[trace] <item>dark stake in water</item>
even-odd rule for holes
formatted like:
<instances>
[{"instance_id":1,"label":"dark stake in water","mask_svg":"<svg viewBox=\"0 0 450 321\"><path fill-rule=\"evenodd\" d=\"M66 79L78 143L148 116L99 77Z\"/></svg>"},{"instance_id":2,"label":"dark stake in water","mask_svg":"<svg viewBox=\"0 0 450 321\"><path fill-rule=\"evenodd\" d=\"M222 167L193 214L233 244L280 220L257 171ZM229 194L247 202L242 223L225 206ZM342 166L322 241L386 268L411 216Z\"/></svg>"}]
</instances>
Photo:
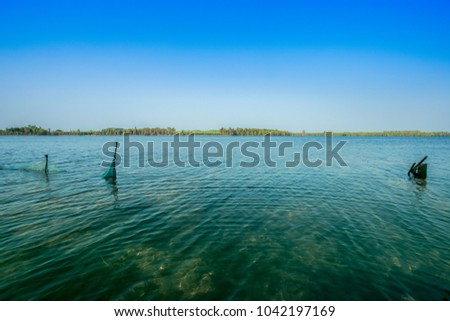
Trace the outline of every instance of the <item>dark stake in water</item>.
<instances>
[{"instance_id":1,"label":"dark stake in water","mask_svg":"<svg viewBox=\"0 0 450 321\"><path fill-rule=\"evenodd\" d=\"M105 169L98 166L103 159L100 146L107 141L122 141L120 137L0 137L0 271L0 300L438 300L449 299L450 281L450 138L350 138L341 153L348 166L273 168L262 165L253 168L199 167L138 168L136 159L132 160L130 169L118 164L116 181L100 178ZM410 179L406 174L411 164L424 156L429 155L427 182ZM45 153L50 154L48 175L38 171L9 170L42 160ZM248 141L248 137L201 137L200 141L217 140L226 145L230 140ZM155 149L171 137L136 137L140 141L155 140ZM295 147L304 144L310 137L280 138L276 141L293 140ZM322 156L319 151L311 157Z\"/></svg>"}]
</instances>

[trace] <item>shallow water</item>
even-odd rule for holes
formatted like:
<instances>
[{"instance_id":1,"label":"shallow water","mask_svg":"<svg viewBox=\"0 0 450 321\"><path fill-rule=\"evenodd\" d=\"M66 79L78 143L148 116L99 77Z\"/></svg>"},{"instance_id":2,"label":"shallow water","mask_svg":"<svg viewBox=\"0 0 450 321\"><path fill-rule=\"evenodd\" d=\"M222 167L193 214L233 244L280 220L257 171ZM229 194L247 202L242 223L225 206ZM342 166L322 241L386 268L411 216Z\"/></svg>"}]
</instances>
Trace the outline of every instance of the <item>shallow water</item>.
<instances>
[{"instance_id":1,"label":"shallow water","mask_svg":"<svg viewBox=\"0 0 450 321\"><path fill-rule=\"evenodd\" d=\"M303 165L293 168L281 166L270 168L263 164L253 168L236 167L243 156L236 155L233 168L177 167L172 164L166 168L138 167L136 150L132 150L131 168L117 167L118 178L115 183L103 181L100 161L109 159L101 154L103 142L121 140L121 137L0 137L0 238L0 300L440 300L449 298L450 282L450 138L383 138L341 137L349 141L340 152L348 166L309 168ZM409 180L406 174L410 165L428 154L428 177L426 183ZM196 137L203 142L213 140L225 145L233 140L262 142L263 137ZM45 153L49 153L52 167L47 177L43 172L23 170L42 160ZM311 139L323 143L324 137L275 137L276 142L291 141L298 147ZM170 141L171 137L131 137L142 142L152 140L160 150L160 141ZM313 159L323 156L322 150L312 154Z\"/></svg>"}]
</instances>

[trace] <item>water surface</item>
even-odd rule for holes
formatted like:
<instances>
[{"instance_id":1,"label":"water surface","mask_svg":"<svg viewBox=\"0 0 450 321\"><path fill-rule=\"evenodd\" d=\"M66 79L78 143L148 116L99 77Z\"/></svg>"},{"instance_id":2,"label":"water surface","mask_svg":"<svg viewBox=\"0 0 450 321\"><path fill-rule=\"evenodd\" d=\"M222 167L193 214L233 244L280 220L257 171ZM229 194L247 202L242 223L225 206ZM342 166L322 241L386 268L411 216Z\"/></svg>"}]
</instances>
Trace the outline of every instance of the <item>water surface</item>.
<instances>
[{"instance_id":1,"label":"water surface","mask_svg":"<svg viewBox=\"0 0 450 321\"><path fill-rule=\"evenodd\" d=\"M135 150L130 168L117 167L118 176L115 184L101 179L102 143L122 137L0 137L0 194L0 300L440 300L449 298L450 282L450 170L450 138L349 138L341 154L349 166L318 167L270 168L262 164L252 169L235 166L243 157L236 154L233 167L177 167L172 164L166 168L138 167ZM409 166L428 154L428 180L421 185L405 176ZM22 170L43 159L44 153L49 153L52 167L48 176L37 170ZM201 141L215 140L225 145L232 140L243 142L251 139L261 142L263 137L196 137ZM323 137L277 137L277 142L292 140L297 147L312 139L323 143ZM133 140L162 142L171 137L132 137ZM319 151L311 156L323 156Z\"/></svg>"}]
</instances>

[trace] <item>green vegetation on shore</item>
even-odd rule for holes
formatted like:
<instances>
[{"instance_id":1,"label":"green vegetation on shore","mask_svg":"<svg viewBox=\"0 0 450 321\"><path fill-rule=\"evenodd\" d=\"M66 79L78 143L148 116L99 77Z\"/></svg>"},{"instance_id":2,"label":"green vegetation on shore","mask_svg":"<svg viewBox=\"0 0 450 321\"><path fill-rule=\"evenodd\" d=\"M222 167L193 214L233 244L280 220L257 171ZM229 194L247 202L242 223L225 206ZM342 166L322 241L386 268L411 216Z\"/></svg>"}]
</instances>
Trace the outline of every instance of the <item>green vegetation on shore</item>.
<instances>
[{"instance_id":1,"label":"green vegetation on shore","mask_svg":"<svg viewBox=\"0 0 450 321\"><path fill-rule=\"evenodd\" d=\"M177 130L174 128L110 128L99 130L74 130L66 131L58 129L56 130L46 129L33 125L23 127L7 128L0 131L0 136L91 136L122 135L124 134L150 136L169 135L181 134L179 135L188 135L227 136L233 135L240 136L262 136L268 134L275 136L317 136L325 134L322 132L308 133L304 131L300 132L292 132L280 130L253 128L223 128L216 130ZM411 131L385 131L381 132L334 132L334 136L424 136L428 137L437 136L450 136L450 132L433 132Z\"/></svg>"}]
</instances>

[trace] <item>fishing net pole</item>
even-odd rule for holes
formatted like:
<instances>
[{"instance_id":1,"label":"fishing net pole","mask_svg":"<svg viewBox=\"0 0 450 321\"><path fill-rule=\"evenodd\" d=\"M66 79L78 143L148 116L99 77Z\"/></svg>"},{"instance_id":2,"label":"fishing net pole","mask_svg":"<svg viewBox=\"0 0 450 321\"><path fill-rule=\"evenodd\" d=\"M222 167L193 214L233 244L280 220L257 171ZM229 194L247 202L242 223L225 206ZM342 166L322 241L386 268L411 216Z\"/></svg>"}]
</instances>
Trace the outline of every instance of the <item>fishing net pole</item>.
<instances>
[{"instance_id":1,"label":"fishing net pole","mask_svg":"<svg viewBox=\"0 0 450 321\"><path fill-rule=\"evenodd\" d=\"M51 171L55 171L57 169L53 166L50 166L49 163L48 159L48 155L46 153L45 158L45 160L28 164L18 165L0 165L0 170L10 170L25 171L47 173Z\"/></svg>"},{"instance_id":2,"label":"fishing net pole","mask_svg":"<svg viewBox=\"0 0 450 321\"><path fill-rule=\"evenodd\" d=\"M106 170L102 176L105 179L116 179L116 159L118 144L118 142L116 142L115 150L113 160L111 163L110 167Z\"/></svg>"}]
</instances>

